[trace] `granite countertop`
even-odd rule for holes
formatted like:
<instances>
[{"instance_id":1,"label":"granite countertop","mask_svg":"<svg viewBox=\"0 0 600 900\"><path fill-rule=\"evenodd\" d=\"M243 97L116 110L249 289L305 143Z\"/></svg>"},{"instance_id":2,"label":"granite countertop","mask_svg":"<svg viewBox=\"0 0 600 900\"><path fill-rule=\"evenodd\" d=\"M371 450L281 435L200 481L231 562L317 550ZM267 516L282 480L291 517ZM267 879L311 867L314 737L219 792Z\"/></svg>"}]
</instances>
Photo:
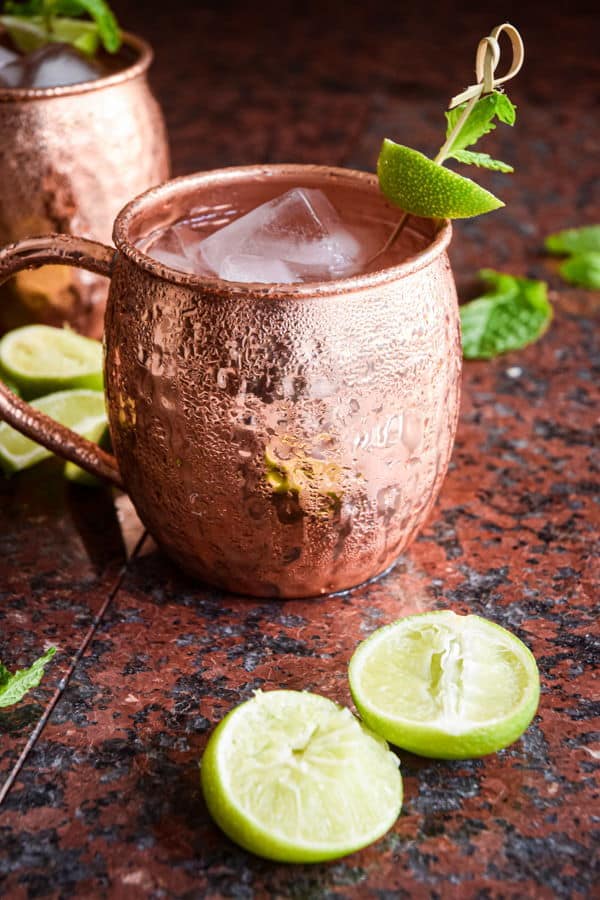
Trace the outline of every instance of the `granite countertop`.
<instances>
[{"instance_id":1,"label":"granite countertop","mask_svg":"<svg viewBox=\"0 0 600 900\"><path fill-rule=\"evenodd\" d=\"M461 416L450 471L427 527L389 576L344 596L315 601L258 601L221 593L186 579L146 538L125 496L66 487L54 462L0 483L0 658L10 669L30 663L48 642L60 649L43 682L21 705L0 712L0 785L11 784L0 810L0 895L9 898L378 898L591 898L598 883L600 741L597 664L598 656L599 396L598 318L600 295L564 286L541 249L544 235L560 228L600 221L599 132L592 94L598 81L593 13L545 5L513 13L529 50L525 68L511 92L520 114L514 133L504 127L488 140L490 152L515 164L515 175L476 174L507 201L506 210L456 225L451 254L461 298L473 296L478 268L486 266L548 280L556 320L540 343L490 362L465 364ZM226 711L260 687L310 688L349 705L346 664L357 642L377 627L409 612L438 608L482 614L513 630L535 653L543 677L539 713L521 741L482 761L440 762L400 753L405 786L404 811L392 831L376 845L337 862L311 866L276 865L253 857L229 842L211 823L200 795L197 764L211 729ZM292 2L262 5L146 4L143 16L132 2L114 3L126 25L153 40L158 54L152 79L170 126L176 174L236 163L299 161L373 168L380 139L387 135L434 153L440 142L444 102L469 81L476 42L503 14L484 4L467 12L395 10L374 0L362 8L331 2L319 14Z\"/></svg>"}]
</instances>

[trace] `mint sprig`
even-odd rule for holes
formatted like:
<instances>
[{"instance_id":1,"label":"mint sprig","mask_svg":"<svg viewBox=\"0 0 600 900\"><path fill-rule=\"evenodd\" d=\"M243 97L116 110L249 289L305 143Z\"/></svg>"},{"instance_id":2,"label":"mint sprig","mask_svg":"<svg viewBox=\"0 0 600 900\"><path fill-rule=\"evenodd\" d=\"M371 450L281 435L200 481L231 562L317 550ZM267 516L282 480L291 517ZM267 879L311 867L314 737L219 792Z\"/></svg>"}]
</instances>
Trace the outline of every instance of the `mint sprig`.
<instances>
[{"instance_id":1,"label":"mint sprig","mask_svg":"<svg viewBox=\"0 0 600 900\"><path fill-rule=\"evenodd\" d=\"M460 307L463 349L463 356L468 359L489 359L510 351L520 349L537 340L548 328L553 316L552 307L548 299L547 286L545 282L511 275L484 268L479 274L487 289L480 297Z\"/></svg>"},{"instance_id":2,"label":"mint sprig","mask_svg":"<svg viewBox=\"0 0 600 900\"><path fill-rule=\"evenodd\" d=\"M524 58L523 42L516 28L508 23L502 23L478 43L475 67L478 82L451 99L446 115L447 124L445 141L432 161L417 151L385 139L379 155L377 168L381 192L392 202L404 210L404 214L382 250L387 250L397 238L411 214L433 218L465 218L492 211L504 205L502 201L469 179L444 169L444 163L452 158L460 163L507 173L514 171L513 167L482 152L468 149L496 127L496 121L512 126L516 118L516 108L499 86L518 73ZM513 57L510 67L504 76L496 78L495 73L500 57L499 37L503 33L510 39Z\"/></svg>"},{"instance_id":3,"label":"mint sprig","mask_svg":"<svg viewBox=\"0 0 600 900\"><path fill-rule=\"evenodd\" d=\"M60 24L62 20L77 20L81 17L89 17L95 25L100 39L105 49L111 53L118 52L123 39L117 21L106 0L5 0L4 11L8 17L32 21L40 30L42 39L47 43L59 40L78 46L76 35L67 34Z\"/></svg>"},{"instance_id":4,"label":"mint sprig","mask_svg":"<svg viewBox=\"0 0 600 900\"><path fill-rule=\"evenodd\" d=\"M571 284L593 290L600 290L600 224L565 230L549 236L545 239L545 247L551 253L557 255L569 255L570 258L561 264L559 271L564 280Z\"/></svg>"},{"instance_id":5,"label":"mint sprig","mask_svg":"<svg viewBox=\"0 0 600 900\"><path fill-rule=\"evenodd\" d=\"M57 651L57 647L51 647L27 669L17 670L13 675L0 661L0 708L11 706L17 703L26 695L28 691L40 684L44 671L44 667L53 657Z\"/></svg>"},{"instance_id":6,"label":"mint sprig","mask_svg":"<svg viewBox=\"0 0 600 900\"><path fill-rule=\"evenodd\" d=\"M514 172L513 168L507 164L491 158L488 154L469 151L464 149L474 144L482 137L495 129L495 119L510 126L514 125L516 118L516 108L505 94L499 91L494 91L475 102L462 122L468 104L464 103L446 112L447 126L446 141L435 158L435 162L441 164L447 159L454 159L462 163L474 165L504 172Z\"/></svg>"}]
</instances>

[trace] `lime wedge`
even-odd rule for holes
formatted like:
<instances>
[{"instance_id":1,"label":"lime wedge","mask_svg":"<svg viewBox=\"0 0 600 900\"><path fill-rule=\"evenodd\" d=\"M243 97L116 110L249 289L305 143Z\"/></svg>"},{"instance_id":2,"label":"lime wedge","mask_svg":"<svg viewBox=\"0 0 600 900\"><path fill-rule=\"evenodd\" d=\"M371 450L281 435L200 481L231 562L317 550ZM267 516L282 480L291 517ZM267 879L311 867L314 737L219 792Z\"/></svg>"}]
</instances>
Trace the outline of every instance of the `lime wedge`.
<instances>
[{"instance_id":1,"label":"lime wedge","mask_svg":"<svg viewBox=\"0 0 600 900\"><path fill-rule=\"evenodd\" d=\"M106 417L104 396L101 392L82 389L52 393L35 401L30 405L81 435L96 433L101 426L106 427ZM27 438L6 423L0 421L0 464L6 473L13 473L30 467L52 455L50 451Z\"/></svg>"},{"instance_id":2,"label":"lime wedge","mask_svg":"<svg viewBox=\"0 0 600 900\"><path fill-rule=\"evenodd\" d=\"M64 472L65 478L70 482L89 487L97 487L102 486L103 482L85 470L76 465L75 463L68 461L65 465ZM83 434L83 437L101 446L105 444L108 434L107 422L105 418L103 421L99 421L95 427Z\"/></svg>"},{"instance_id":3,"label":"lime wedge","mask_svg":"<svg viewBox=\"0 0 600 900\"><path fill-rule=\"evenodd\" d=\"M378 162L378 176L381 190L389 200L406 212L425 217L462 218L476 216L504 206L503 202L473 181L437 164L419 152L386 139L383 143Z\"/></svg>"},{"instance_id":4,"label":"lime wedge","mask_svg":"<svg viewBox=\"0 0 600 900\"><path fill-rule=\"evenodd\" d=\"M209 740L201 763L201 781L207 806L215 821L232 840L261 857L287 862L314 862L343 856L376 841L393 825L401 809L402 783L397 760L383 740L369 732L348 710L321 696L306 692L280 690L256 694L253 698L232 710L220 723Z\"/></svg>"},{"instance_id":5,"label":"lime wedge","mask_svg":"<svg viewBox=\"0 0 600 900\"><path fill-rule=\"evenodd\" d=\"M352 696L363 719L369 727L395 745L424 756L452 759L482 756L506 747L520 736L532 720L539 701L539 673L533 655L518 638L500 626L474 615L459 616L449 610L410 616L380 629L359 645L350 662L349 675Z\"/></svg>"},{"instance_id":6,"label":"lime wedge","mask_svg":"<svg viewBox=\"0 0 600 900\"><path fill-rule=\"evenodd\" d=\"M3 25L17 49L24 53L33 51L51 42L60 42L69 43L88 56L94 56L99 46L99 33L97 25L93 22L63 17L55 17L52 21L53 29L51 35L46 31L44 17L24 17L4 15L0 18L0 24Z\"/></svg>"},{"instance_id":7,"label":"lime wedge","mask_svg":"<svg viewBox=\"0 0 600 900\"><path fill-rule=\"evenodd\" d=\"M42 325L29 325L8 332L0 341L0 375L4 374L8 380L16 384L25 398L29 399L58 390L78 388L88 388L92 390L103 390L102 363L102 346L100 342L79 335L69 330Z\"/></svg>"}]
</instances>

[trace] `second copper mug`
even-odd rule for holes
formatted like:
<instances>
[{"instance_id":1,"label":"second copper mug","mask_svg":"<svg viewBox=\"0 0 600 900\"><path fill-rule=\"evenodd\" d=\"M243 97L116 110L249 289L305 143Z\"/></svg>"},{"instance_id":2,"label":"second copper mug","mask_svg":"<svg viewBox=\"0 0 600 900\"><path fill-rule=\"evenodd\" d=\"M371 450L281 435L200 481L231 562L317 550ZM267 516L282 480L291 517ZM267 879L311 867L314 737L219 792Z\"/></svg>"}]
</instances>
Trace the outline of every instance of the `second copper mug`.
<instances>
[{"instance_id":1,"label":"second copper mug","mask_svg":"<svg viewBox=\"0 0 600 900\"><path fill-rule=\"evenodd\" d=\"M423 526L445 476L457 424L461 359L458 308L454 283L446 253L452 227L418 219L422 250L397 265L344 279L310 284L242 284L178 272L148 257L136 245L150 232L182 217L193 207L247 210L296 186L323 188L337 207L393 221L399 217L380 194L375 176L350 170L298 165L224 169L173 180L138 197L118 214L113 232L116 249L66 235L29 239L0 251L0 282L22 269L58 262L78 266L111 278L105 326L105 384L114 458L27 406L0 383L0 416L47 447L128 491L142 521L165 551L188 573L226 589L256 596L307 597L350 588L386 570Z\"/></svg>"},{"instance_id":2,"label":"second copper mug","mask_svg":"<svg viewBox=\"0 0 600 900\"><path fill-rule=\"evenodd\" d=\"M169 177L169 162L166 132L161 111L149 88L146 75L153 56L150 46L139 37L124 33L122 49L108 61L114 70L92 81L48 88L0 88L0 244L49 231L76 234L109 242L116 214L130 198ZM107 283L89 273L54 267L35 272L24 272L0 293L0 330L35 321L59 324L66 322L83 333L101 336Z\"/></svg>"}]
</instances>

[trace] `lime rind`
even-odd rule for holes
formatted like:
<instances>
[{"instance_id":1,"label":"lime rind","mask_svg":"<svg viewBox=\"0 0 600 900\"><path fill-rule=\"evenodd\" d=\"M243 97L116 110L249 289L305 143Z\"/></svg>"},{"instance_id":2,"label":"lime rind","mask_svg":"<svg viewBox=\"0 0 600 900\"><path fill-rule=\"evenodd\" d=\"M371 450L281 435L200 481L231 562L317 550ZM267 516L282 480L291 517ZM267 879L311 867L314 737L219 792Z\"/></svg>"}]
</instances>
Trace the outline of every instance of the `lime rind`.
<instances>
[{"instance_id":1,"label":"lime rind","mask_svg":"<svg viewBox=\"0 0 600 900\"><path fill-rule=\"evenodd\" d=\"M348 710L323 697L306 692L270 691L238 706L226 716L211 735L201 763L201 781L206 804L217 825L235 842L257 855L282 862L317 862L344 856L381 838L396 821L402 802L402 783L397 761L384 740L368 731Z\"/></svg>"},{"instance_id":2,"label":"lime rind","mask_svg":"<svg viewBox=\"0 0 600 900\"><path fill-rule=\"evenodd\" d=\"M84 435L95 432L99 427L106 427L107 423L104 396L102 392L80 389L53 393L33 401L31 406L79 434ZM0 465L6 474L12 474L32 466L52 456L50 451L26 437L5 422L0 422Z\"/></svg>"},{"instance_id":3,"label":"lime rind","mask_svg":"<svg viewBox=\"0 0 600 900\"><path fill-rule=\"evenodd\" d=\"M72 331L44 325L29 325L9 331L0 341L0 375L17 385L23 397L28 400L61 390L81 388L98 391L103 390L102 355L102 346L100 342L80 335Z\"/></svg>"},{"instance_id":4,"label":"lime rind","mask_svg":"<svg viewBox=\"0 0 600 900\"><path fill-rule=\"evenodd\" d=\"M418 151L385 139L379 156L377 169L380 187L386 197L405 212L424 217L455 218L467 218L487 213L504 206L503 202L475 182L436 163Z\"/></svg>"},{"instance_id":5,"label":"lime rind","mask_svg":"<svg viewBox=\"0 0 600 900\"><path fill-rule=\"evenodd\" d=\"M392 744L419 755L436 758L457 759L483 756L508 746L521 736L535 715L539 700L539 673L533 655L519 639L500 626L477 616L458 616L450 610L411 616L378 630L358 647L350 661L349 676L352 696L364 722ZM411 654L411 634L416 638L415 652Z\"/></svg>"}]
</instances>

